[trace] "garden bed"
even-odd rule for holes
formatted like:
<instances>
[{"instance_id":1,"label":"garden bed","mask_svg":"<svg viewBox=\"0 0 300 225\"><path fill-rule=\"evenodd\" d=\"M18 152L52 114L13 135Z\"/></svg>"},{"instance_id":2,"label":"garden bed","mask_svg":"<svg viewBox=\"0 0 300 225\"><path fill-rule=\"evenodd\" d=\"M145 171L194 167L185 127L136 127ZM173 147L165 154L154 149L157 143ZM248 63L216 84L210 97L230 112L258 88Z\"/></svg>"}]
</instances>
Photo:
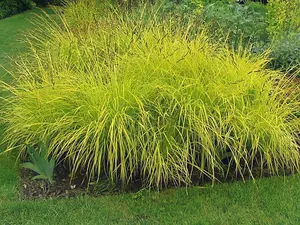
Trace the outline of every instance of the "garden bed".
<instances>
[{"instance_id":1,"label":"garden bed","mask_svg":"<svg viewBox=\"0 0 300 225\"><path fill-rule=\"evenodd\" d=\"M66 198L68 197L72 197L85 194L87 189L87 180L83 176L79 176L71 180L69 174L69 170L66 165L59 164L55 170L55 184L52 185L48 182L44 180L32 180L34 173L33 171L22 168L20 170L20 187L19 185L20 197L22 199L30 199L43 198L58 197L62 197Z\"/></svg>"},{"instance_id":2,"label":"garden bed","mask_svg":"<svg viewBox=\"0 0 300 225\"><path fill-rule=\"evenodd\" d=\"M34 174L21 170L21 198L68 197L85 194L93 195L106 192L133 191L146 187L160 189L167 187L221 182L290 173L286 168L296 171L300 171L299 134L299 102L298 84L284 77L285 73L265 68L269 59L267 54L257 55L237 42L236 51L208 36L209 28L199 28L197 21L191 21L191 28L186 31L186 24L176 17L169 17L174 23L170 24L163 18L156 18L151 11L133 11L117 13L104 5L105 13L96 7L96 2L80 2L67 7L64 12L56 11L60 21L41 17L36 20L42 25L27 36L28 45L32 46L30 58L27 54L20 56L22 63L12 72L15 82L3 85L10 95L4 108L0 111L5 127L4 142L11 148L19 146L20 154L29 155L31 160L24 167L39 173L35 178L48 179L52 186L43 181L31 181ZM57 159L73 163L70 168L62 164L54 165ZM45 147L36 148L41 142ZM55 173L53 185L53 170L56 165ZM114 186L108 180L114 180ZM229 36L234 41L239 39Z\"/></svg>"},{"instance_id":3,"label":"garden bed","mask_svg":"<svg viewBox=\"0 0 300 225\"><path fill-rule=\"evenodd\" d=\"M84 175L84 173L79 174L72 180L70 176L71 172L67 165L60 163L55 169L55 183L51 185L46 180L32 180L32 177L35 175L33 171L22 168L20 170L20 178L19 191L20 199L24 200L27 199L45 199L54 197L61 198L69 198L86 195L96 197L107 195L113 195L123 193L135 193L144 189L141 179L137 178L125 188L122 188L121 182L118 182L115 186L110 183L103 177L101 181L89 181ZM271 177L273 176L268 172L267 168L263 169L257 167L253 169L252 177L250 174L238 175L234 176L234 168L229 174L227 178L222 177L220 174L216 174L216 182L225 183L233 183L239 181L243 181ZM193 183L191 186L206 186L213 183L208 177L199 179L198 175L194 175L192 179ZM276 176L289 176L295 173L292 171L287 169L285 170L280 170ZM170 185L167 187L181 187L177 185ZM183 184L182 187L186 187Z\"/></svg>"}]
</instances>

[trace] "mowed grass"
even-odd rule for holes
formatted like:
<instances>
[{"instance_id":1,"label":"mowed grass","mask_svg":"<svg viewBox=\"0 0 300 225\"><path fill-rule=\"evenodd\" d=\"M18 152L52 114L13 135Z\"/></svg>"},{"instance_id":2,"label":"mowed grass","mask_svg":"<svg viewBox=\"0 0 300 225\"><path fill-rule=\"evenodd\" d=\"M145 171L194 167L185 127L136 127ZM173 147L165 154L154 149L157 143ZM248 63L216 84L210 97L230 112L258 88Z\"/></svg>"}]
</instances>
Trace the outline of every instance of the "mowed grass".
<instances>
[{"instance_id":1,"label":"mowed grass","mask_svg":"<svg viewBox=\"0 0 300 225\"><path fill-rule=\"evenodd\" d=\"M36 14L42 11L39 9L35 9L30 11L29 11L1 20L0 21L0 65L4 66L5 68L9 68L10 64L9 57L13 57L25 50L24 42L22 42L22 36L26 31L34 26L30 21ZM0 78L7 81L11 78L9 76L1 66L0 71ZM50 9L46 9L47 13L52 11Z\"/></svg>"},{"instance_id":2,"label":"mowed grass","mask_svg":"<svg viewBox=\"0 0 300 225\"><path fill-rule=\"evenodd\" d=\"M253 181L218 184L214 186L169 189L165 191L155 192L141 191L137 193L101 197L97 198L85 197L66 199L31 200L19 200L18 191L19 176L14 156L2 155L0 159L0 224L300 224L300 175L267 178ZM22 32L33 26L26 20L32 18L32 12L25 13L0 21L0 64L9 65L6 56L14 56L19 52L24 50L24 45L18 41ZM10 78L1 70L2 80Z\"/></svg>"},{"instance_id":3,"label":"mowed grass","mask_svg":"<svg viewBox=\"0 0 300 225\"><path fill-rule=\"evenodd\" d=\"M98 198L84 197L65 199L56 199L29 201L18 200L17 190L18 180L17 170L14 166L13 158L8 160L2 156L0 160L0 188L0 224L300 224L300 191L299 187L300 181L299 176L268 178L259 180L255 183L251 181L219 184L214 186L171 189L160 192L150 192L144 191L137 193L102 197Z\"/></svg>"}]
</instances>

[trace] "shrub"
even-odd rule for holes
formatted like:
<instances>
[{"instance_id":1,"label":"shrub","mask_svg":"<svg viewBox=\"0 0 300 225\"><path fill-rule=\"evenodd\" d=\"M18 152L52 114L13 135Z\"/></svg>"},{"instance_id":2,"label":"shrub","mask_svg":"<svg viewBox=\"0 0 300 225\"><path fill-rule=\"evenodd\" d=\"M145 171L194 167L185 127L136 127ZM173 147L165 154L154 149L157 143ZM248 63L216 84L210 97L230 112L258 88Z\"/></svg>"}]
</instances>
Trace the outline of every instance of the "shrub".
<instances>
[{"instance_id":1,"label":"shrub","mask_svg":"<svg viewBox=\"0 0 300 225\"><path fill-rule=\"evenodd\" d=\"M163 11L175 14L179 13L182 14L186 14L186 16L191 16L191 14L197 14L201 13L201 8L202 10L203 6L202 0L184 0L180 1L174 0L171 0L167 1L163 1L162 8Z\"/></svg>"},{"instance_id":2,"label":"shrub","mask_svg":"<svg viewBox=\"0 0 300 225\"><path fill-rule=\"evenodd\" d=\"M34 4L33 4L32 0L0 0L0 19L6 17L19 13L32 8Z\"/></svg>"},{"instance_id":3,"label":"shrub","mask_svg":"<svg viewBox=\"0 0 300 225\"><path fill-rule=\"evenodd\" d=\"M242 39L246 44L250 43L263 41L268 39L266 29L267 25L265 21L265 7L260 3L251 3L243 5L232 3L217 2L205 6L203 12L205 21L213 26L212 27L211 32L216 34L217 39L227 38L230 44L238 45Z\"/></svg>"},{"instance_id":4,"label":"shrub","mask_svg":"<svg viewBox=\"0 0 300 225\"><path fill-rule=\"evenodd\" d=\"M49 4L56 5L63 5L72 0L1 0L0 1L0 19L3 18L16 14L17 14L30 9L35 6L36 3L39 6L45 6Z\"/></svg>"},{"instance_id":5,"label":"shrub","mask_svg":"<svg viewBox=\"0 0 300 225\"><path fill-rule=\"evenodd\" d=\"M271 60L270 64L273 68L280 69L286 71L287 71L291 70L292 72L300 69L300 33L296 34L294 34L279 40L274 41L272 48L271 56L272 60Z\"/></svg>"},{"instance_id":6,"label":"shrub","mask_svg":"<svg viewBox=\"0 0 300 225\"><path fill-rule=\"evenodd\" d=\"M45 6L50 4L53 5L63 5L67 3L68 2L73 1L71 0L33 0L37 5L41 6ZM74 1L76 0L72 0Z\"/></svg>"},{"instance_id":7,"label":"shrub","mask_svg":"<svg viewBox=\"0 0 300 225\"><path fill-rule=\"evenodd\" d=\"M85 170L89 178L104 176L108 177L113 181L121 180L124 185L137 178L141 179L144 185L161 187L170 184L190 184L193 177L208 177L212 180L225 177L228 172L241 175L252 174L254 168L274 174L282 169L299 170L299 156L297 140L300 123L294 113L299 110L298 94L289 90L294 83L285 79L280 72L265 69L266 60L265 56L253 59L247 51L234 52L221 45L211 44L204 31L190 37L189 31L174 21L158 22L153 18L140 16L140 20L133 19L130 15L116 15L115 11L88 23L88 29L81 30L70 27L66 18L62 15L63 27L53 22L43 21L48 25L29 35L31 54L23 57L13 74L15 78L14 85L2 84L12 93L1 112L3 121L6 125L5 138L11 148L18 146L21 152L26 150L22 143L34 145L43 140L50 140L49 153L57 159L64 159L71 162L74 176L78 170Z\"/></svg>"},{"instance_id":8,"label":"shrub","mask_svg":"<svg viewBox=\"0 0 300 225\"><path fill-rule=\"evenodd\" d=\"M300 0L286 1L288 0L270 0L267 6L267 17L266 17L268 25L267 29L271 37L276 38L280 38L286 36L291 32L299 32L300 26Z\"/></svg>"}]
</instances>

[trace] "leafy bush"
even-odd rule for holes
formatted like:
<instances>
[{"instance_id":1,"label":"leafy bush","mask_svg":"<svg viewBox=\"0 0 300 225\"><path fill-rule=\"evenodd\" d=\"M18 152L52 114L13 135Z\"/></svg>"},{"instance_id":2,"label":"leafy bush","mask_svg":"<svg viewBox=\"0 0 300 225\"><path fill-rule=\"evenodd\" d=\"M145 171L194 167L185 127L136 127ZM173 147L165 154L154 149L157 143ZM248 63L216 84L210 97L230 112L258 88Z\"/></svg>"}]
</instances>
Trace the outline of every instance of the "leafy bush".
<instances>
[{"instance_id":1,"label":"leafy bush","mask_svg":"<svg viewBox=\"0 0 300 225\"><path fill-rule=\"evenodd\" d=\"M63 5L67 3L68 2L73 1L71 0L33 0L37 5L44 6L51 4L52 5ZM72 0L74 1L76 0Z\"/></svg>"},{"instance_id":2,"label":"leafy bush","mask_svg":"<svg viewBox=\"0 0 300 225\"><path fill-rule=\"evenodd\" d=\"M141 179L144 185L161 187L170 184L190 184L193 177L208 177L212 180L225 177L228 172L241 175L252 174L254 167L275 174L281 169L299 170L298 133L300 123L294 112L299 111L298 94L289 90L295 84L284 78L280 72L263 69L267 61L264 56L253 59L247 51L232 52L223 46L211 43L204 31L190 37L189 31L174 21L159 22L152 18L140 16L140 20L132 18L130 14L123 16L114 12L102 15L101 19L89 18L87 29L74 29L67 24L72 14L68 12L68 19L62 14L63 27L53 21L43 21L47 25L29 35L31 54L17 62L18 66L12 75L15 77L14 85L2 84L12 94L2 112L2 118L7 126L5 139L11 148L19 145L23 152L22 143L34 145L40 140L50 140L48 152L55 157L70 161L73 167L73 174L82 169L90 178L94 177L107 176L113 181L121 180L124 185L137 178Z\"/></svg>"},{"instance_id":3,"label":"leafy bush","mask_svg":"<svg viewBox=\"0 0 300 225\"><path fill-rule=\"evenodd\" d=\"M201 9L203 8L203 1L201 0L184 0L180 1L174 0L166 0L168 1L163 1L162 8L163 12L167 12L175 14L179 14L178 13L183 15L186 14L187 16L191 16L191 14L197 14L201 13Z\"/></svg>"},{"instance_id":4,"label":"leafy bush","mask_svg":"<svg viewBox=\"0 0 300 225\"><path fill-rule=\"evenodd\" d=\"M49 4L56 5L63 5L72 0L0 0L0 19L3 18L28 10L35 6L36 3L39 6L44 6Z\"/></svg>"},{"instance_id":5,"label":"leafy bush","mask_svg":"<svg viewBox=\"0 0 300 225\"><path fill-rule=\"evenodd\" d=\"M252 3L243 5L232 3L217 2L205 6L203 11L205 20L208 24L209 22L212 26L211 32L216 33L217 37L221 38L225 37L229 39L229 42L235 45L239 44L242 38L247 44L248 42L252 43L256 41L264 41L267 37L267 33L266 29L267 25L265 21L265 13L266 11L263 5L259 3Z\"/></svg>"},{"instance_id":6,"label":"leafy bush","mask_svg":"<svg viewBox=\"0 0 300 225\"><path fill-rule=\"evenodd\" d=\"M0 0L0 19L8 16L16 14L21 12L32 8L34 4L33 4L32 0Z\"/></svg>"},{"instance_id":7,"label":"leafy bush","mask_svg":"<svg viewBox=\"0 0 300 225\"><path fill-rule=\"evenodd\" d=\"M274 41L272 48L271 56L272 60L271 60L270 64L273 68L280 69L287 71L289 70L296 71L300 69L300 33L296 34L294 34L289 36L285 38Z\"/></svg>"},{"instance_id":8,"label":"leafy bush","mask_svg":"<svg viewBox=\"0 0 300 225\"><path fill-rule=\"evenodd\" d=\"M269 34L269 39L274 43L270 46L272 51L271 54L272 60L270 64L273 68L286 70L286 71L290 70L295 71L299 69L300 57L299 59L300 47L300 38L299 34L300 30L300 1L298 0L291 1L281 0L270 0L267 6L267 14L266 20L268 25L267 30Z\"/></svg>"},{"instance_id":9,"label":"leafy bush","mask_svg":"<svg viewBox=\"0 0 300 225\"><path fill-rule=\"evenodd\" d=\"M267 29L271 37L276 38L280 37L279 38L287 36L290 32L299 32L300 26L300 0L295 0L291 1L285 0L270 0L267 6L267 16L266 18L268 25Z\"/></svg>"}]
</instances>

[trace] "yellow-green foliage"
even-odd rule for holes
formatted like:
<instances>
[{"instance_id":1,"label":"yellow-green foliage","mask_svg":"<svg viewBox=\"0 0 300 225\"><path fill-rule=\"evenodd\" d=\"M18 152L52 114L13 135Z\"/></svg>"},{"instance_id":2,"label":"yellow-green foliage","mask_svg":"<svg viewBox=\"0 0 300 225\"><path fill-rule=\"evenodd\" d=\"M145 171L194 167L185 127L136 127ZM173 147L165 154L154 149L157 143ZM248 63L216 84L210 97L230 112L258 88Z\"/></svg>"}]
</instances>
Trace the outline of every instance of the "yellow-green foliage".
<instances>
[{"instance_id":1,"label":"yellow-green foliage","mask_svg":"<svg viewBox=\"0 0 300 225\"><path fill-rule=\"evenodd\" d=\"M280 35L285 34L282 32L288 32L292 31L294 32L299 31L300 27L300 0L269 0L269 2L267 6L267 13L268 31L272 37L276 37L276 38Z\"/></svg>"},{"instance_id":2,"label":"yellow-green foliage","mask_svg":"<svg viewBox=\"0 0 300 225\"><path fill-rule=\"evenodd\" d=\"M68 21L77 18L78 14L72 12L88 13L89 7L77 9L80 5L73 5L66 15L61 14L62 26L54 21L44 20L41 29L28 36L31 52L20 60L16 69L12 74L16 78L13 85L2 84L12 92L2 113L2 119L7 124L6 139L10 147L19 146L21 153L26 143L33 145L44 139L50 140L49 153L55 157L70 160L73 166L73 175L80 169L86 169L87 176L91 177L105 175L114 180L121 180L125 185L137 176L142 178L144 185L152 185L160 187L169 183L178 184L190 184L192 175L207 176L214 180L219 176L225 176L228 171L243 175L251 172L253 168L267 169L272 175L282 169L299 170L299 155L297 142L299 121L293 114L300 108L296 99L298 95L289 89L294 85L278 72L264 69L266 61L265 56L254 59L245 51L233 52L222 46L211 44L204 32L191 36L188 29L180 26L174 21L159 22L142 12L139 20L107 10L106 14L96 18L90 17L85 23L80 25L83 29L69 25ZM226 164L221 161L227 157L230 163Z\"/></svg>"}]
</instances>

